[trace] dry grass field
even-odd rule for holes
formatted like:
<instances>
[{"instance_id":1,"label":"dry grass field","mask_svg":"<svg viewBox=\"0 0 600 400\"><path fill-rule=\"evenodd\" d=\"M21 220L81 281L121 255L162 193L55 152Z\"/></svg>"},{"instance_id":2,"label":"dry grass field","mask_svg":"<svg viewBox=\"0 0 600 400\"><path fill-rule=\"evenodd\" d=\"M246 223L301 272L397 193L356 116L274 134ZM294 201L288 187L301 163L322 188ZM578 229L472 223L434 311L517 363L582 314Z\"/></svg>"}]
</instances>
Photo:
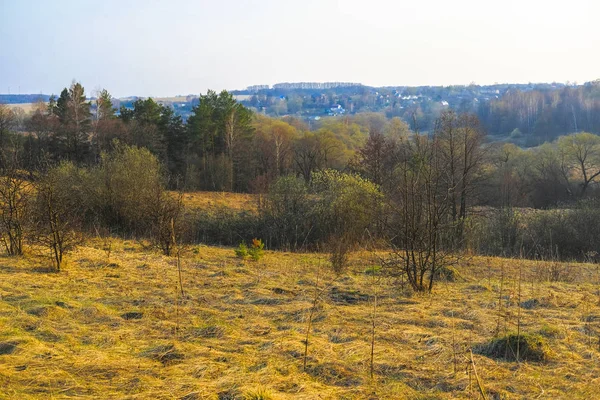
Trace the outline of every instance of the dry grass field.
<instances>
[{"instance_id":1,"label":"dry grass field","mask_svg":"<svg viewBox=\"0 0 600 400\"><path fill-rule=\"evenodd\" d=\"M220 192L206 192L200 191L198 192L187 192L183 193L183 202L186 208L192 210L196 209L209 210L207 211L225 208L235 211L242 211L255 212L258 207L258 195L242 193ZM173 195L177 196L177 194L173 191Z\"/></svg>"},{"instance_id":2,"label":"dry grass field","mask_svg":"<svg viewBox=\"0 0 600 400\"><path fill-rule=\"evenodd\" d=\"M589 399L600 398L599 305L600 276L597 265L573 264L549 264L494 258L472 258L461 263L452 279L437 284L432 295L412 295L399 281L375 275L377 259L369 253L353 253L349 272L337 278L329 273L325 255L269 252L258 262L236 259L233 249L201 246L188 248L182 258L183 297L180 291L176 259L164 257L135 242L114 239L110 256L104 249L106 242L94 239L70 255L62 273L47 272L47 261L32 254L22 258L0 257L0 399L410 399ZM483 356L476 351L498 335L519 330L521 335L535 334L543 342L544 360L515 362ZM373 309L375 314L374 378L370 379L369 366ZM304 342L311 309L313 325L309 337L307 368L303 369ZM559 271L560 282L548 282L548 270ZM475 376L469 349L474 348ZM321 295L313 309L315 293ZM377 308L372 306L377 293Z\"/></svg>"},{"instance_id":3,"label":"dry grass field","mask_svg":"<svg viewBox=\"0 0 600 400\"><path fill-rule=\"evenodd\" d=\"M7 104L7 106L11 109L15 109L20 108L27 114L32 113L36 108L36 103L19 103L15 104Z\"/></svg>"}]
</instances>

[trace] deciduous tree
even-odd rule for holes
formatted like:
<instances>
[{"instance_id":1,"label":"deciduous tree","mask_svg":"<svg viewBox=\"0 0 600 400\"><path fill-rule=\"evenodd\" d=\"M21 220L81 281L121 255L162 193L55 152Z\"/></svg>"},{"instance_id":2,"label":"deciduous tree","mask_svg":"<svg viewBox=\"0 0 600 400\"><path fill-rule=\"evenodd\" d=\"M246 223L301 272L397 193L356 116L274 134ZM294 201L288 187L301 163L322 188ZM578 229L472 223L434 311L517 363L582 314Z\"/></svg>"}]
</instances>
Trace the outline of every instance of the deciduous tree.
<instances>
[{"instance_id":1,"label":"deciduous tree","mask_svg":"<svg viewBox=\"0 0 600 400\"><path fill-rule=\"evenodd\" d=\"M558 138L557 144L559 151L564 157L565 167L568 175L574 174L580 180L579 187L579 192L580 196L584 196L589 187L600 175L600 136L585 132L575 134Z\"/></svg>"}]
</instances>

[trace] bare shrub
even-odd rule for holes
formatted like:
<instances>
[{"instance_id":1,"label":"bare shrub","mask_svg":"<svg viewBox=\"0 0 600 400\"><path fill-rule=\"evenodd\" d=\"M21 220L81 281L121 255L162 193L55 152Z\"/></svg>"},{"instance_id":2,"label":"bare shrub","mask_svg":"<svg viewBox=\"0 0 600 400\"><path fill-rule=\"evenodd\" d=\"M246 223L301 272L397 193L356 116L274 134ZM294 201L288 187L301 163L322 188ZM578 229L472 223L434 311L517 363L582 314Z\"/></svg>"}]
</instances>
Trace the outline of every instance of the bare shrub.
<instances>
[{"instance_id":1,"label":"bare shrub","mask_svg":"<svg viewBox=\"0 0 600 400\"><path fill-rule=\"evenodd\" d=\"M85 201L83 193L86 172L79 169L71 163L63 163L51 169L36 182L36 196L33 208L33 215L34 225L32 231L34 242L50 249L54 266L57 272L60 271L65 254L76 247L82 239L83 214L85 210Z\"/></svg>"},{"instance_id":2,"label":"bare shrub","mask_svg":"<svg viewBox=\"0 0 600 400\"><path fill-rule=\"evenodd\" d=\"M450 214L451 209L444 179L444 167L438 153L438 146L436 140L417 134L412 140L405 143L397 150L398 166L395 178L396 184L389 197L389 209L391 213L390 236L389 243L393 250L390 257L386 262L386 267L405 278L415 292L430 292L440 269L453 265L458 261L456 237L456 225L452 220Z\"/></svg>"},{"instance_id":3,"label":"bare shrub","mask_svg":"<svg viewBox=\"0 0 600 400\"><path fill-rule=\"evenodd\" d=\"M348 241L343 238L336 237L331 239L328 245L330 253L329 259L332 269L335 273L339 275L343 273L346 269L348 265L348 258L350 249L350 245Z\"/></svg>"},{"instance_id":4,"label":"bare shrub","mask_svg":"<svg viewBox=\"0 0 600 400\"><path fill-rule=\"evenodd\" d=\"M31 184L19 173L14 164L9 167L7 162L7 167L0 171L0 242L3 244L8 255L22 255L25 232L30 209Z\"/></svg>"}]
</instances>

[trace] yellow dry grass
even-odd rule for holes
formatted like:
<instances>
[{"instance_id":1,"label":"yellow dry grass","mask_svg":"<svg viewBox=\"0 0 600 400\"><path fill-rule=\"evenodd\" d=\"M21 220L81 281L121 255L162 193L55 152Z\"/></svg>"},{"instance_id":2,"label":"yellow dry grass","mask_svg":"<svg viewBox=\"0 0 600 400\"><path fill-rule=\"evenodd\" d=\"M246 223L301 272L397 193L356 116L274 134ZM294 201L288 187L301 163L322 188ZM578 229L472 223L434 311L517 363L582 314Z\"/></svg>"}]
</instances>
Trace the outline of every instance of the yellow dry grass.
<instances>
[{"instance_id":1,"label":"yellow dry grass","mask_svg":"<svg viewBox=\"0 0 600 400\"><path fill-rule=\"evenodd\" d=\"M195 210L193 209L214 210L222 208L227 208L236 211L244 211L255 212L258 207L258 195L242 193L220 192L209 192L200 191L196 192L185 192L183 195L183 202L187 209Z\"/></svg>"},{"instance_id":2,"label":"yellow dry grass","mask_svg":"<svg viewBox=\"0 0 600 400\"><path fill-rule=\"evenodd\" d=\"M109 260L101 240L92 240L70 256L68 264L60 274L43 271L46 261L31 255L23 258L0 258L0 343L17 344L12 353L0 355L0 399L100 399L224 399L235 398L310 399L478 399L474 376L467 375L466 349L492 338L500 320L500 330L515 331L518 313L518 266L522 266L521 301L537 299L537 307L521 309L521 331L546 333L552 354L546 363L515 363L474 355L477 369L489 398L516 399L593 399L600 394L598 266L581 264L572 265L573 283L551 283L538 280L541 263L479 257L462 263L458 269L465 279L438 284L431 296L408 295L390 278L375 285L365 270L375 262L371 253L354 253L348 273L336 278L328 274L324 255L269 252L258 262L238 260L230 248L198 246L190 248L182 258L185 298L179 294L176 261L143 248L137 242L114 240ZM329 285L316 312L309 347L308 372L302 370L303 340L315 285ZM379 299L376 319L375 380L368 378L372 305L368 299L377 290ZM502 269L504 273L501 316L498 312ZM454 354L458 364L454 373Z\"/></svg>"},{"instance_id":3,"label":"yellow dry grass","mask_svg":"<svg viewBox=\"0 0 600 400\"><path fill-rule=\"evenodd\" d=\"M27 114L32 113L36 108L37 103L18 103L14 104L6 104L9 108L14 110L15 109L20 108Z\"/></svg>"}]
</instances>

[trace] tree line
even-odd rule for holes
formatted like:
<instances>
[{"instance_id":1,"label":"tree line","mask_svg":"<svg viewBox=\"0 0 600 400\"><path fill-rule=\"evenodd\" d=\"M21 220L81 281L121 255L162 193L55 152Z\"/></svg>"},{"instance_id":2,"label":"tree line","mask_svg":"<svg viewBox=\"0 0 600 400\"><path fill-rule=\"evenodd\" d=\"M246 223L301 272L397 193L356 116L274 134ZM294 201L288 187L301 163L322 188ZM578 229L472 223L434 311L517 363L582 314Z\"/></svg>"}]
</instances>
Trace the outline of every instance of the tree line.
<instances>
[{"instance_id":1,"label":"tree line","mask_svg":"<svg viewBox=\"0 0 600 400\"><path fill-rule=\"evenodd\" d=\"M410 122L412 130L431 131L435 128L435 120L447 109L476 114L490 135L497 137L508 137L512 142L529 147L553 140L561 135L582 131L600 134L600 81L596 80L582 85L558 84L499 84L487 86L476 85L437 87L433 86L411 87L393 87L373 88L365 86L342 87L333 89L314 90L298 89L264 89L256 91L235 91L248 97L241 102L252 109L272 116L295 115L305 117L325 116L330 112L330 108L340 106L348 113L381 112L388 118L399 117Z\"/></svg>"},{"instance_id":2,"label":"tree line","mask_svg":"<svg viewBox=\"0 0 600 400\"><path fill-rule=\"evenodd\" d=\"M511 134L512 139L528 146L536 146L547 141L551 141L564 134L583 131L600 134L600 80L579 86L567 86L560 89L548 90L532 90L528 91L510 90L499 98L481 104L477 109L477 113L484 125L491 134L501 135Z\"/></svg>"}]
</instances>

